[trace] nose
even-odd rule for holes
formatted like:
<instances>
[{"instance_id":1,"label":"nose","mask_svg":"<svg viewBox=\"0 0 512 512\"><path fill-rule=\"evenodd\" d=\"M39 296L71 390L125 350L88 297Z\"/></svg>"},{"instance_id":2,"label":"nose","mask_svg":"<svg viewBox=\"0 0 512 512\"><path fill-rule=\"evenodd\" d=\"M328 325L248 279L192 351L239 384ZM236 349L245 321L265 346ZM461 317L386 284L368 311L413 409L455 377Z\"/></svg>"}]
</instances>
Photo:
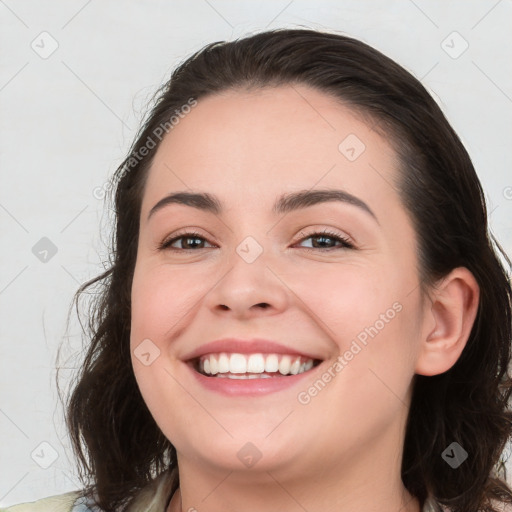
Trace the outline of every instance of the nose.
<instances>
[{"instance_id":1,"label":"nose","mask_svg":"<svg viewBox=\"0 0 512 512\"><path fill-rule=\"evenodd\" d=\"M217 315L231 316L238 319L243 319L263 315L272 315L280 313L288 306L290 290L279 277L276 269L267 265L267 261L263 254L250 263L246 261L236 253L231 265L219 279L205 299L208 307Z\"/></svg>"}]
</instances>

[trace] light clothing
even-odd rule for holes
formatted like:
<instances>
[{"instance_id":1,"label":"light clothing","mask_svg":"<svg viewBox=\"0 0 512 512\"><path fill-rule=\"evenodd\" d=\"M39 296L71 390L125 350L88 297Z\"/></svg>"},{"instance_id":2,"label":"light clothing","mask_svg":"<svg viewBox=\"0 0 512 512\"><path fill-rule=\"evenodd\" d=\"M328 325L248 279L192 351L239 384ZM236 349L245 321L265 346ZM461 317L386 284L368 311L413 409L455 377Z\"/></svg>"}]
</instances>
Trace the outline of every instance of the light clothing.
<instances>
[{"instance_id":1,"label":"light clothing","mask_svg":"<svg viewBox=\"0 0 512 512\"><path fill-rule=\"evenodd\" d=\"M78 512L79 509L74 509L74 504L80 497L80 492L78 491L68 493L49 497L38 500L34 502L21 504L12 506L5 509L0 509L0 512L8 511L9 512L64 512ZM86 509L81 512L90 512Z\"/></svg>"},{"instance_id":2,"label":"light clothing","mask_svg":"<svg viewBox=\"0 0 512 512\"><path fill-rule=\"evenodd\" d=\"M67 493L48 497L33 502L16 505L6 508L1 508L0 512L104 512L95 505L93 501L85 498L80 490ZM165 512L172 490L173 484L177 474L177 467L171 471L163 473L156 478L139 492L128 508L126 512Z\"/></svg>"}]
</instances>

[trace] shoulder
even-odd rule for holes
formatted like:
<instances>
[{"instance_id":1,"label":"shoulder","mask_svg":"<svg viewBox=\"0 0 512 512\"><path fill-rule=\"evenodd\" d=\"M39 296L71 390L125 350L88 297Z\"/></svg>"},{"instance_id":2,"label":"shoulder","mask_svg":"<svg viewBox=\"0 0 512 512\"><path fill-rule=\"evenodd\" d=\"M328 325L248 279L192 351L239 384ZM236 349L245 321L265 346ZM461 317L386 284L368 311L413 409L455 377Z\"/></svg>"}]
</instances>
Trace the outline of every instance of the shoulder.
<instances>
[{"instance_id":1,"label":"shoulder","mask_svg":"<svg viewBox=\"0 0 512 512\"><path fill-rule=\"evenodd\" d=\"M428 498L426 501L422 512L450 512L451 509L449 507L442 505L438 503L432 498ZM495 512L512 512L512 504L506 503L491 498L490 504ZM486 507L485 510L489 510Z\"/></svg>"},{"instance_id":2,"label":"shoulder","mask_svg":"<svg viewBox=\"0 0 512 512\"><path fill-rule=\"evenodd\" d=\"M81 495L81 491L73 491L68 493L48 497L32 502L24 503L4 508L0 508L0 512L71 512L76 501Z\"/></svg>"},{"instance_id":3,"label":"shoulder","mask_svg":"<svg viewBox=\"0 0 512 512\"><path fill-rule=\"evenodd\" d=\"M495 510L499 512L511 512L512 510L512 504L508 503L500 502L496 500L491 500L491 503Z\"/></svg>"},{"instance_id":4,"label":"shoulder","mask_svg":"<svg viewBox=\"0 0 512 512\"><path fill-rule=\"evenodd\" d=\"M5 508L0 507L0 512L102 512L91 498L84 497L84 492L78 490L62 494L48 497L32 502L15 505ZM178 484L177 481L178 474L176 466L162 473L138 492L127 510L131 512L139 512L143 510L146 512L160 512L165 509L172 494Z\"/></svg>"}]
</instances>

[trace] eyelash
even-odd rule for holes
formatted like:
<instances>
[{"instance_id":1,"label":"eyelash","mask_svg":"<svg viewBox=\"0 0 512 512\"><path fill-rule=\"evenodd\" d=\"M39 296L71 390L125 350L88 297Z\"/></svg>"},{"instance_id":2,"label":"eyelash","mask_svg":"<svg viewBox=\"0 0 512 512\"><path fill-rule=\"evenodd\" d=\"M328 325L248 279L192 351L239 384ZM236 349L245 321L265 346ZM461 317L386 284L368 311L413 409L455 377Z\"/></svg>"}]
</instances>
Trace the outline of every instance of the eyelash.
<instances>
[{"instance_id":1,"label":"eyelash","mask_svg":"<svg viewBox=\"0 0 512 512\"><path fill-rule=\"evenodd\" d=\"M320 232L314 232L304 236L297 243L310 238L315 238L319 237L330 238L337 242L341 242L342 245L338 247L318 248L301 247L307 251L319 251L324 252L339 249L355 249L355 246L351 243L349 239L327 230ZM193 231L179 234L168 240L165 240L158 245L158 250L168 250L181 252L186 251L193 251L198 249L182 249L170 247L174 242L184 238L198 238L207 241L202 235Z\"/></svg>"}]
</instances>

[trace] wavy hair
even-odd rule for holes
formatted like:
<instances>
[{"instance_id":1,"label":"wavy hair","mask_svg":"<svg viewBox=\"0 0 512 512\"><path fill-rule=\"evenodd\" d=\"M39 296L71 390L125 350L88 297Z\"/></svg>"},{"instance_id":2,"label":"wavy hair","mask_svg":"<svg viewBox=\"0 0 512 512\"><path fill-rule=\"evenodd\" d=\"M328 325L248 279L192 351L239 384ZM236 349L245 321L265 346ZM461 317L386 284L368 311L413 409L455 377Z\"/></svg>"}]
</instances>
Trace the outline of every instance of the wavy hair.
<instances>
[{"instance_id":1,"label":"wavy hair","mask_svg":"<svg viewBox=\"0 0 512 512\"><path fill-rule=\"evenodd\" d=\"M131 364L130 351L131 287L137 254L140 208L146 178L161 139L156 136L185 105L228 89L250 90L303 83L329 95L364 117L389 140L398 157L397 190L417 232L419 270L423 292L459 265L471 270L480 288L478 311L467 344L455 365L438 376L415 375L405 436L401 475L405 488L420 501L422 508L429 498L455 512L496 512L498 504L512 503L512 490L498 474L498 463L512 432L512 415L509 406L512 384L508 371L512 342L511 285L505 266L512 263L489 230L485 198L470 157L434 99L414 76L388 57L363 42L338 33L297 28L265 31L227 42L222 41L209 44L182 62L172 73L170 80L157 91L155 100L126 157L111 179L115 219L108 270L79 287L73 299L80 318L79 299L89 287L98 287L89 307L86 354L67 402L66 422L79 464L81 480L106 512L126 510L147 484L177 467L176 450L154 421L138 389ZM470 453L468 459L454 471L440 455L454 441ZM177 475L169 488L172 494L180 483Z\"/></svg>"}]
</instances>

